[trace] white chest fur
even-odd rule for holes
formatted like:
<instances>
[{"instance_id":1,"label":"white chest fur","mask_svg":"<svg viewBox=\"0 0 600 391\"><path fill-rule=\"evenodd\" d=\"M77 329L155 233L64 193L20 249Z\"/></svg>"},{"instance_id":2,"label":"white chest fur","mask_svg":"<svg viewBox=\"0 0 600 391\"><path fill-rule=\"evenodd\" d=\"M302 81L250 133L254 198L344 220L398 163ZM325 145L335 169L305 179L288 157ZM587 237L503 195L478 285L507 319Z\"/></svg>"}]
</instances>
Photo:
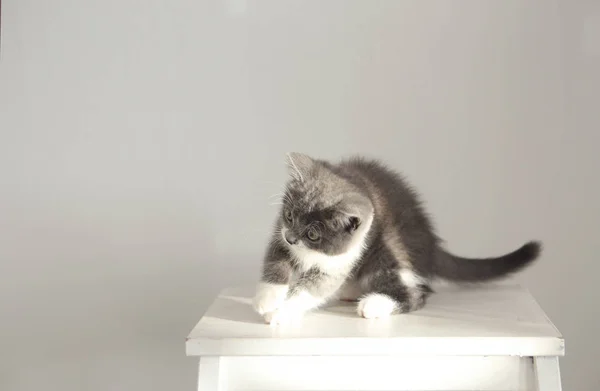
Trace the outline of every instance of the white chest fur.
<instances>
[{"instance_id":1,"label":"white chest fur","mask_svg":"<svg viewBox=\"0 0 600 391\"><path fill-rule=\"evenodd\" d=\"M338 255L332 256L312 250L308 248L299 246L292 246L291 252L298 262L304 272L314 267L328 274L334 274L349 273L354 264L360 257L362 253L362 248L351 249L344 253Z\"/></svg>"}]
</instances>

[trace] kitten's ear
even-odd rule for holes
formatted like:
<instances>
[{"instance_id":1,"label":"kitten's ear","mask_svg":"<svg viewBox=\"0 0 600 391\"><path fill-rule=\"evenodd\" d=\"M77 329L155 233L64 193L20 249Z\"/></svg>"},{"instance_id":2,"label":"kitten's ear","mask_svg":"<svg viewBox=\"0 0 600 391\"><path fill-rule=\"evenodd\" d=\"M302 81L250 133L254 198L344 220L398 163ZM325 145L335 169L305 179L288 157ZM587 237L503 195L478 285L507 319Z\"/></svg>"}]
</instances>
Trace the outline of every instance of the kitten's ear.
<instances>
[{"instance_id":1,"label":"kitten's ear","mask_svg":"<svg viewBox=\"0 0 600 391\"><path fill-rule=\"evenodd\" d=\"M315 165L315 161L307 155L295 152L292 152L287 154L286 162L288 167L288 171L291 176L296 180L302 182Z\"/></svg>"},{"instance_id":2,"label":"kitten's ear","mask_svg":"<svg viewBox=\"0 0 600 391\"><path fill-rule=\"evenodd\" d=\"M353 232L361 225L361 221L359 217L355 216L351 216L348 218L348 222L346 227L349 232Z\"/></svg>"}]
</instances>

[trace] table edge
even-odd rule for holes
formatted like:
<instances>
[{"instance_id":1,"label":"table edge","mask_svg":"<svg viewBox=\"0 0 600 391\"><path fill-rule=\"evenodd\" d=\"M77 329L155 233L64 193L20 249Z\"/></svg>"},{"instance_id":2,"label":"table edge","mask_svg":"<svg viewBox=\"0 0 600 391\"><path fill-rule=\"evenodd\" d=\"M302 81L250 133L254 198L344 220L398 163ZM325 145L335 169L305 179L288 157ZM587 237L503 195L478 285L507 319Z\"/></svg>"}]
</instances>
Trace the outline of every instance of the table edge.
<instances>
[{"instance_id":1,"label":"table edge","mask_svg":"<svg viewBox=\"0 0 600 391\"><path fill-rule=\"evenodd\" d=\"M524 357L565 356L565 343L563 337L437 337L363 338L284 338L272 339L250 338L234 338L222 339L202 338L187 338L186 343L186 356L308 356L312 355L395 356L435 355L444 356L520 356Z\"/></svg>"}]
</instances>

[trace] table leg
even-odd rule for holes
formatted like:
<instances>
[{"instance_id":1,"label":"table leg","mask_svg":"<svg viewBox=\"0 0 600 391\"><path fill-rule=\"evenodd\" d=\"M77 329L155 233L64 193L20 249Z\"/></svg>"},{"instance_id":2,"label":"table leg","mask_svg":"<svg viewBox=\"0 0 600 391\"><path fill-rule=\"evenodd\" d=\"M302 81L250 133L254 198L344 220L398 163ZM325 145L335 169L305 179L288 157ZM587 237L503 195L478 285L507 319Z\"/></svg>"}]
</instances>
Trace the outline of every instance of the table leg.
<instances>
[{"instance_id":1,"label":"table leg","mask_svg":"<svg viewBox=\"0 0 600 391\"><path fill-rule=\"evenodd\" d=\"M221 373L223 369L222 365L222 361L220 357L201 357L199 365L198 386L198 391L225 391L223 377Z\"/></svg>"},{"instance_id":2,"label":"table leg","mask_svg":"<svg viewBox=\"0 0 600 391\"><path fill-rule=\"evenodd\" d=\"M562 391L560 372L558 357L536 357L534 360L538 391Z\"/></svg>"}]
</instances>

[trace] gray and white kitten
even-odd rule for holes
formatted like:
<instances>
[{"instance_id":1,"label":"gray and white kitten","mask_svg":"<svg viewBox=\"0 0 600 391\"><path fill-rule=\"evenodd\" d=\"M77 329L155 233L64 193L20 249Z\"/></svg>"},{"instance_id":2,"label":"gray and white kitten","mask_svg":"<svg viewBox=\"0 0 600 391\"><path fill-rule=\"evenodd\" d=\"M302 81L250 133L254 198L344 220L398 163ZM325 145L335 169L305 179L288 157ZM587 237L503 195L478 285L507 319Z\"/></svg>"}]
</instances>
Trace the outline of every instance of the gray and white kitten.
<instances>
[{"instance_id":1,"label":"gray and white kitten","mask_svg":"<svg viewBox=\"0 0 600 391\"><path fill-rule=\"evenodd\" d=\"M291 153L287 160L290 176L282 201L283 205L264 259L261 278L254 300L254 307L272 326L299 319L305 312L320 306L331 299L358 300L357 313L366 318L379 318L421 309L432 292L429 284L435 277L458 282L480 282L502 277L521 269L537 258L542 246L537 242L530 242L510 253L496 258L472 259L454 256L443 249L431 223L416 194L401 176L378 162L357 158L347 160L334 164L297 153Z\"/></svg>"}]
</instances>

